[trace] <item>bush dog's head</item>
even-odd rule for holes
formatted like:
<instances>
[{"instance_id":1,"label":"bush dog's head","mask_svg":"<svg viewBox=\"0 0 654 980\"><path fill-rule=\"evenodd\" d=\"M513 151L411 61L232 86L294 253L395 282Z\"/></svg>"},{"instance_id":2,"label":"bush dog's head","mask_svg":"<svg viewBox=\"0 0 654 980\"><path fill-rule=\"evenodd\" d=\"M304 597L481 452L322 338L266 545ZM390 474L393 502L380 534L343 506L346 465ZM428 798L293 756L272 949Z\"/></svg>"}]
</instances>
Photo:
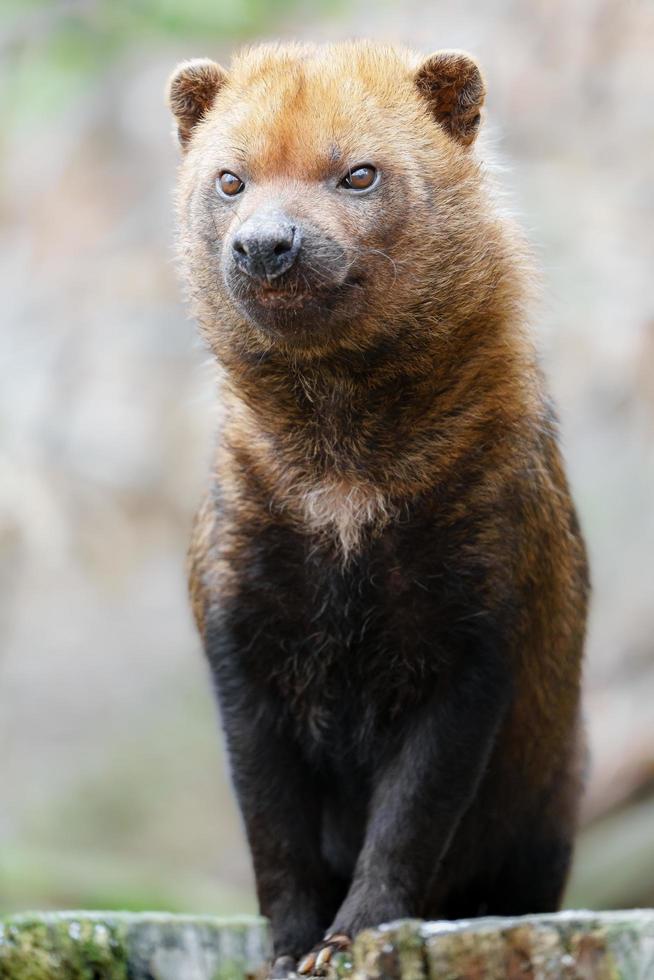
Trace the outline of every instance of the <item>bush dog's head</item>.
<instances>
[{"instance_id":1,"label":"bush dog's head","mask_svg":"<svg viewBox=\"0 0 654 980\"><path fill-rule=\"evenodd\" d=\"M327 46L265 45L242 52L227 71L208 59L181 63L170 79L168 96L183 153L178 201L183 258L195 312L211 345L219 356L229 351L252 355L275 349L311 357L340 348L361 350L430 319L432 326L469 318L489 301L499 282L492 269L492 239L499 234L481 186L479 162L473 150L485 91L479 69L466 53L443 51L423 59L406 50L359 42Z\"/></svg>"}]
</instances>

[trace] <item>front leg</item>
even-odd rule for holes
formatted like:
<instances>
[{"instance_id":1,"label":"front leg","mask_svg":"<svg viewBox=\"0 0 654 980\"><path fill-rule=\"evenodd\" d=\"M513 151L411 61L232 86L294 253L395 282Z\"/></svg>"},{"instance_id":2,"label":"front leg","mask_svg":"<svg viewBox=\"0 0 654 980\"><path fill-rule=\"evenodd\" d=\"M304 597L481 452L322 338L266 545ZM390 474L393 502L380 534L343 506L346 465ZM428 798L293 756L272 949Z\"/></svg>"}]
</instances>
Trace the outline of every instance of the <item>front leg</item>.
<instances>
[{"instance_id":1,"label":"front leg","mask_svg":"<svg viewBox=\"0 0 654 980\"><path fill-rule=\"evenodd\" d=\"M294 970L298 957L320 939L341 898L320 853L321 792L315 775L307 765L296 742L285 729L281 720L283 706L244 675L237 650L227 648L227 639L224 632L217 636L208 635L205 640L215 679L234 785L252 857L260 912L270 919L274 957L272 976L285 976Z\"/></svg>"},{"instance_id":2,"label":"front leg","mask_svg":"<svg viewBox=\"0 0 654 980\"><path fill-rule=\"evenodd\" d=\"M438 690L401 734L377 773L365 837L348 894L321 943L300 964L299 973L316 972L328 962L333 951L343 948L347 937L353 938L361 929L400 918L421 917L429 887L463 815L474 796L486 766L510 698L510 675L501 656L487 650L456 668L456 676L448 679L445 691Z\"/></svg>"}]
</instances>

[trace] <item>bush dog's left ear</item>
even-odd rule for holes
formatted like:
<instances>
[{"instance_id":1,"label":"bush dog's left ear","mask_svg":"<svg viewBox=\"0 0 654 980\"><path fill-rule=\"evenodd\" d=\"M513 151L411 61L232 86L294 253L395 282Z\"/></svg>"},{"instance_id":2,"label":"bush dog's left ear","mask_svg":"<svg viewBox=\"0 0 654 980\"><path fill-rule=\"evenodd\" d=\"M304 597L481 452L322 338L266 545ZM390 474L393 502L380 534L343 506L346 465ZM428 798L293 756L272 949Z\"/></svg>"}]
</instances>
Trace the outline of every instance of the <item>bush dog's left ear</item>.
<instances>
[{"instance_id":1,"label":"bush dog's left ear","mask_svg":"<svg viewBox=\"0 0 654 980\"><path fill-rule=\"evenodd\" d=\"M195 59L178 64L168 83L167 100L178 126L178 135L181 146L185 149L191 137L193 129L211 107L217 93L227 80L227 72L211 59Z\"/></svg>"},{"instance_id":2,"label":"bush dog's left ear","mask_svg":"<svg viewBox=\"0 0 654 980\"><path fill-rule=\"evenodd\" d=\"M440 51L428 57L419 67L415 76L416 87L427 102L434 118L457 142L468 147L474 142L480 123L480 111L485 95L484 81L476 64L466 53L457 51Z\"/></svg>"}]
</instances>

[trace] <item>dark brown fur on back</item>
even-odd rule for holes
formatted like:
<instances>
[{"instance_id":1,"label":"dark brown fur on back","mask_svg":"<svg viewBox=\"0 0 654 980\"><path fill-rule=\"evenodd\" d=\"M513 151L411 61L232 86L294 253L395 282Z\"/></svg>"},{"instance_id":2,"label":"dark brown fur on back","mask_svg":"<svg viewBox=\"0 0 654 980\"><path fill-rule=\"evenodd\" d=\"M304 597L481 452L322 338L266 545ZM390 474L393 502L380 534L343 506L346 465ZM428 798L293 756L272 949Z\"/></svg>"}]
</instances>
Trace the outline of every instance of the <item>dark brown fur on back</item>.
<instances>
[{"instance_id":1,"label":"dark brown fur on back","mask_svg":"<svg viewBox=\"0 0 654 980\"><path fill-rule=\"evenodd\" d=\"M221 368L220 393L223 414L210 490L198 516L191 551L191 595L218 692L237 791L253 856L261 908L271 918L279 973L328 934L352 934L364 926L403 916L443 917L544 911L558 906L569 863L580 780L579 690L588 585L585 555L558 448L556 422L525 330L530 271L521 236L496 203L492 184L474 146L485 85L469 57L448 51L424 60L402 50L360 43L327 47L265 46L241 54L229 71L182 65L171 84L185 154L178 194L182 257L192 308ZM292 267L273 281L256 282L239 272L238 234L263 213L302 231L302 247ZM380 184L364 197L342 192L341 176L360 163L376 167ZM214 181L225 170L238 175L245 188L234 201L218 199Z\"/></svg>"}]
</instances>

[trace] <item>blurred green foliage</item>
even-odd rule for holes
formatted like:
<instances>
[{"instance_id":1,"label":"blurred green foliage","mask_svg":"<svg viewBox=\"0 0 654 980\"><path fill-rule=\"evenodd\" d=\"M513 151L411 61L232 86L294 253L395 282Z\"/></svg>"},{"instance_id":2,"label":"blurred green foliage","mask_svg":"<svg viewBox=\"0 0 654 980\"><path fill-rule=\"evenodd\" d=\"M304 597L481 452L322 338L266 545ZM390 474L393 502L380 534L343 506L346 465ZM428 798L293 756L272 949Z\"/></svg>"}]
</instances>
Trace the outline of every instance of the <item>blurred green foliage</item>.
<instances>
[{"instance_id":1,"label":"blurred green foliage","mask_svg":"<svg viewBox=\"0 0 654 980\"><path fill-rule=\"evenodd\" d=\"M127 48L147 49L149 45L175 41L182 37L211 46L233 43L271 32L294 15L301 15L304 6L301 0L137 0L84 0L61 2L50 0L2 0L2 42L5 80L2 115L7 122L54 111L74 96L88 78L109 68ZM311 15L336 11L341 0L315 0L311 5Z\"/></svg>"}]
</instances>

